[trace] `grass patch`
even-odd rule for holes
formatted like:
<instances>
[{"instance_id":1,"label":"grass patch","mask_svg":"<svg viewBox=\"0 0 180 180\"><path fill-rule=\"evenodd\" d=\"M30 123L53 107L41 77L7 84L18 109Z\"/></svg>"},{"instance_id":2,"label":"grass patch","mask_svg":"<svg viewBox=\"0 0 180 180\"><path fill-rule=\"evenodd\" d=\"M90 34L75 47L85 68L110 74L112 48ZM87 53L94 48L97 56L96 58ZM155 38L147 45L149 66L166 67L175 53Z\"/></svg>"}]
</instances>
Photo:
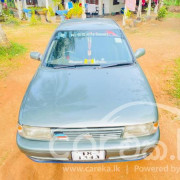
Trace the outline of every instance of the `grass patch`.
<instances>
[{"instance_id":1,"label":"grass patch","mask_svg":"<svg viewBox=\"0 0 180 180\"><path fill-rule=\"evenodd\" d=\"M180 18L180 13L172 12L168 12L167 15L168 18Z\"/></svg>"},{"instance_id":2,"label":"grass patch","mask_svg":"<svg viewBox=\"0 0 180 180\"><path fill-rule=\"evenodd\" d=\"M175 60L176 67L175 65L174 79L173 82L174 88L172 93L174 97L179 98L180 98L180 58L179 58Z\"/></svg>"},{"instance_id":3,"label":"grass patch","mask_svg":"<svg viewBox=\"0 0 180 180\"><path fill-rule=\"evenodd\" d=\"M180 4L180 0L164 0L164 4L168 6L174 5L175 6L179 6Z\"/></svg>"},{"instance_id":4,"label":"grass patch","mask_svg":"<svg viewBox=\"0 0 180 180\"><path fill-rule=\"evenodd\" d=\"M18 62L13 60L17 57L22 54L26 52L27 49L23 46L17 43L11 42L11 46L9 47L0 47L0 78L4 77L8 74L9 70L14 69L14 68L19 66L21 64Z\"/></svg>"},{"instance_id":5,"label":"grass patch","mask_svg":"<svg viewBox=\"0 0 180 180\"><path fill-rule=\"evenodd\" d=\"M13 57L23 53L26 52L26 48L23 46L17 43L14 43L12 42L10 47L0 47L0 63L5 60L11 60Z\"/></svg>"}]
</instances>

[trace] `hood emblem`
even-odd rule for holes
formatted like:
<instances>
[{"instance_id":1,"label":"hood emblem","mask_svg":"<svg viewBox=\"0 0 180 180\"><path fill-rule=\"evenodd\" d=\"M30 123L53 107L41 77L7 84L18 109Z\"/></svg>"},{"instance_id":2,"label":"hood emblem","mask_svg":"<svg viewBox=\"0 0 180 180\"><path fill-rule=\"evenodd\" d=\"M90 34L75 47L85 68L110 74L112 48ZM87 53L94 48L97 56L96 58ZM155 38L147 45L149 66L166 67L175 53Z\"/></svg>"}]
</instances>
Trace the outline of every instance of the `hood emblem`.
<instances>
[{"instance_id":1,"label":"hood emblem","mask_svg":"<svg viewBox=\"0 0 180 180\"><path fill-rule=\"evenodd\" d=\"M58 139L64 140L68 140L68 136L67 136L62 132L54 132L54 136Z\"/></svg>"}]
</instances>

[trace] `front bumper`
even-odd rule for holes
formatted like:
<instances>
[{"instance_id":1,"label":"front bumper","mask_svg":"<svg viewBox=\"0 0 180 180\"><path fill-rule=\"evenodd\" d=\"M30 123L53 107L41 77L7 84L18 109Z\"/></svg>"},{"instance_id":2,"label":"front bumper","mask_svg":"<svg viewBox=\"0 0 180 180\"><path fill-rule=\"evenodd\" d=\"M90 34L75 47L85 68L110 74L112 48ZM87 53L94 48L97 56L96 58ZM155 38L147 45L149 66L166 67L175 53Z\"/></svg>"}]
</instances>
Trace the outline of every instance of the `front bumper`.
<instances>
[{"instance_id":1,"label":"front bumper","mask_svg":"<svg viewBox=\"0 0 180 180\"><path fill-rule=\"evenodd\" d=\"M85 140L87 141L80 141L77 145L71 141L54 141L56 142L43 141L29 140L24 138L17 134L17 144L20 150L25 154L31 159L37 162L66 162L79 163L83 161L72 161L71 151L78 151L105 150L106 155L104 161L85 161L85 163L90 162L113 162L120 161L137 160L142 159L149 155L153 150L158 143L160 137L160 133L159 128L156 133L152 135L143 137L126 139L115 139L109 140L105 142L97 141L91 141Z\"/></svg>"}]
</instances>

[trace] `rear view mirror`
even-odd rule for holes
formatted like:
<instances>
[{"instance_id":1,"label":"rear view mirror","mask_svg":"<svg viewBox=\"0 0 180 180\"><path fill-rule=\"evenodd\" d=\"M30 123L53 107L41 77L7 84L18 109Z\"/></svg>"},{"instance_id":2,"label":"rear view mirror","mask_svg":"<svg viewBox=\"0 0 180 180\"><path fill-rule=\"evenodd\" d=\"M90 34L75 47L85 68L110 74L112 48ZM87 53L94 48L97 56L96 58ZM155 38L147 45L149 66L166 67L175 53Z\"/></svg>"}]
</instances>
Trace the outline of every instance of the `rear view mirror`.
<instances>
[{"instance_id":1,"label":"rear view mirror","mask_svg":"<svg viewBox=\"0 0 180 180\"><path fill-rule=\"evenodd\" d=\"M30 55L31 58L37 60L39 60L40 62L42 55L38 52L31 52Z\"/></svg>"},{"instance_id":2,"label":"rear view mirror","mask_svg":"<svg viewBox=\"0 0 180 180\"><path fill-rule=\"evenodd\" d=\"M136 58L138 58L144 55L145 53L145 49L143 48L139 48L139 50L138 48L134 54Z\"/></svg>"}]
</instances>

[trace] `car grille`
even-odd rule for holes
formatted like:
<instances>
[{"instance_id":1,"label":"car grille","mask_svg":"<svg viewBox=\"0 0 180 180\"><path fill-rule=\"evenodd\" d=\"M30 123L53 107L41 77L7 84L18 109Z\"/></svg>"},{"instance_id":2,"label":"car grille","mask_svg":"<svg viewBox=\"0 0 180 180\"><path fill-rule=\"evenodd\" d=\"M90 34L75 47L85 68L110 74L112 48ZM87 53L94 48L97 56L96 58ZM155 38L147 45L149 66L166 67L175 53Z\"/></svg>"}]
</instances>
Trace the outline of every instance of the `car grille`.
<instances>
[{"instance_id":1,"label":"car grille","mask_svg":"<svg viewBox=\"0 0 180 180\"><path fill-rule=\"evenodd\" d=\"M87 139L92 139L90 138L99 139L117 139L122 137L124 129L123 127L106 127L102 128L56 128L52 129L52 131L54 134L57 133L61 133L65 136L70 140L75 140L82 139L80 140Z\"/></svg>"}]
</instances>

